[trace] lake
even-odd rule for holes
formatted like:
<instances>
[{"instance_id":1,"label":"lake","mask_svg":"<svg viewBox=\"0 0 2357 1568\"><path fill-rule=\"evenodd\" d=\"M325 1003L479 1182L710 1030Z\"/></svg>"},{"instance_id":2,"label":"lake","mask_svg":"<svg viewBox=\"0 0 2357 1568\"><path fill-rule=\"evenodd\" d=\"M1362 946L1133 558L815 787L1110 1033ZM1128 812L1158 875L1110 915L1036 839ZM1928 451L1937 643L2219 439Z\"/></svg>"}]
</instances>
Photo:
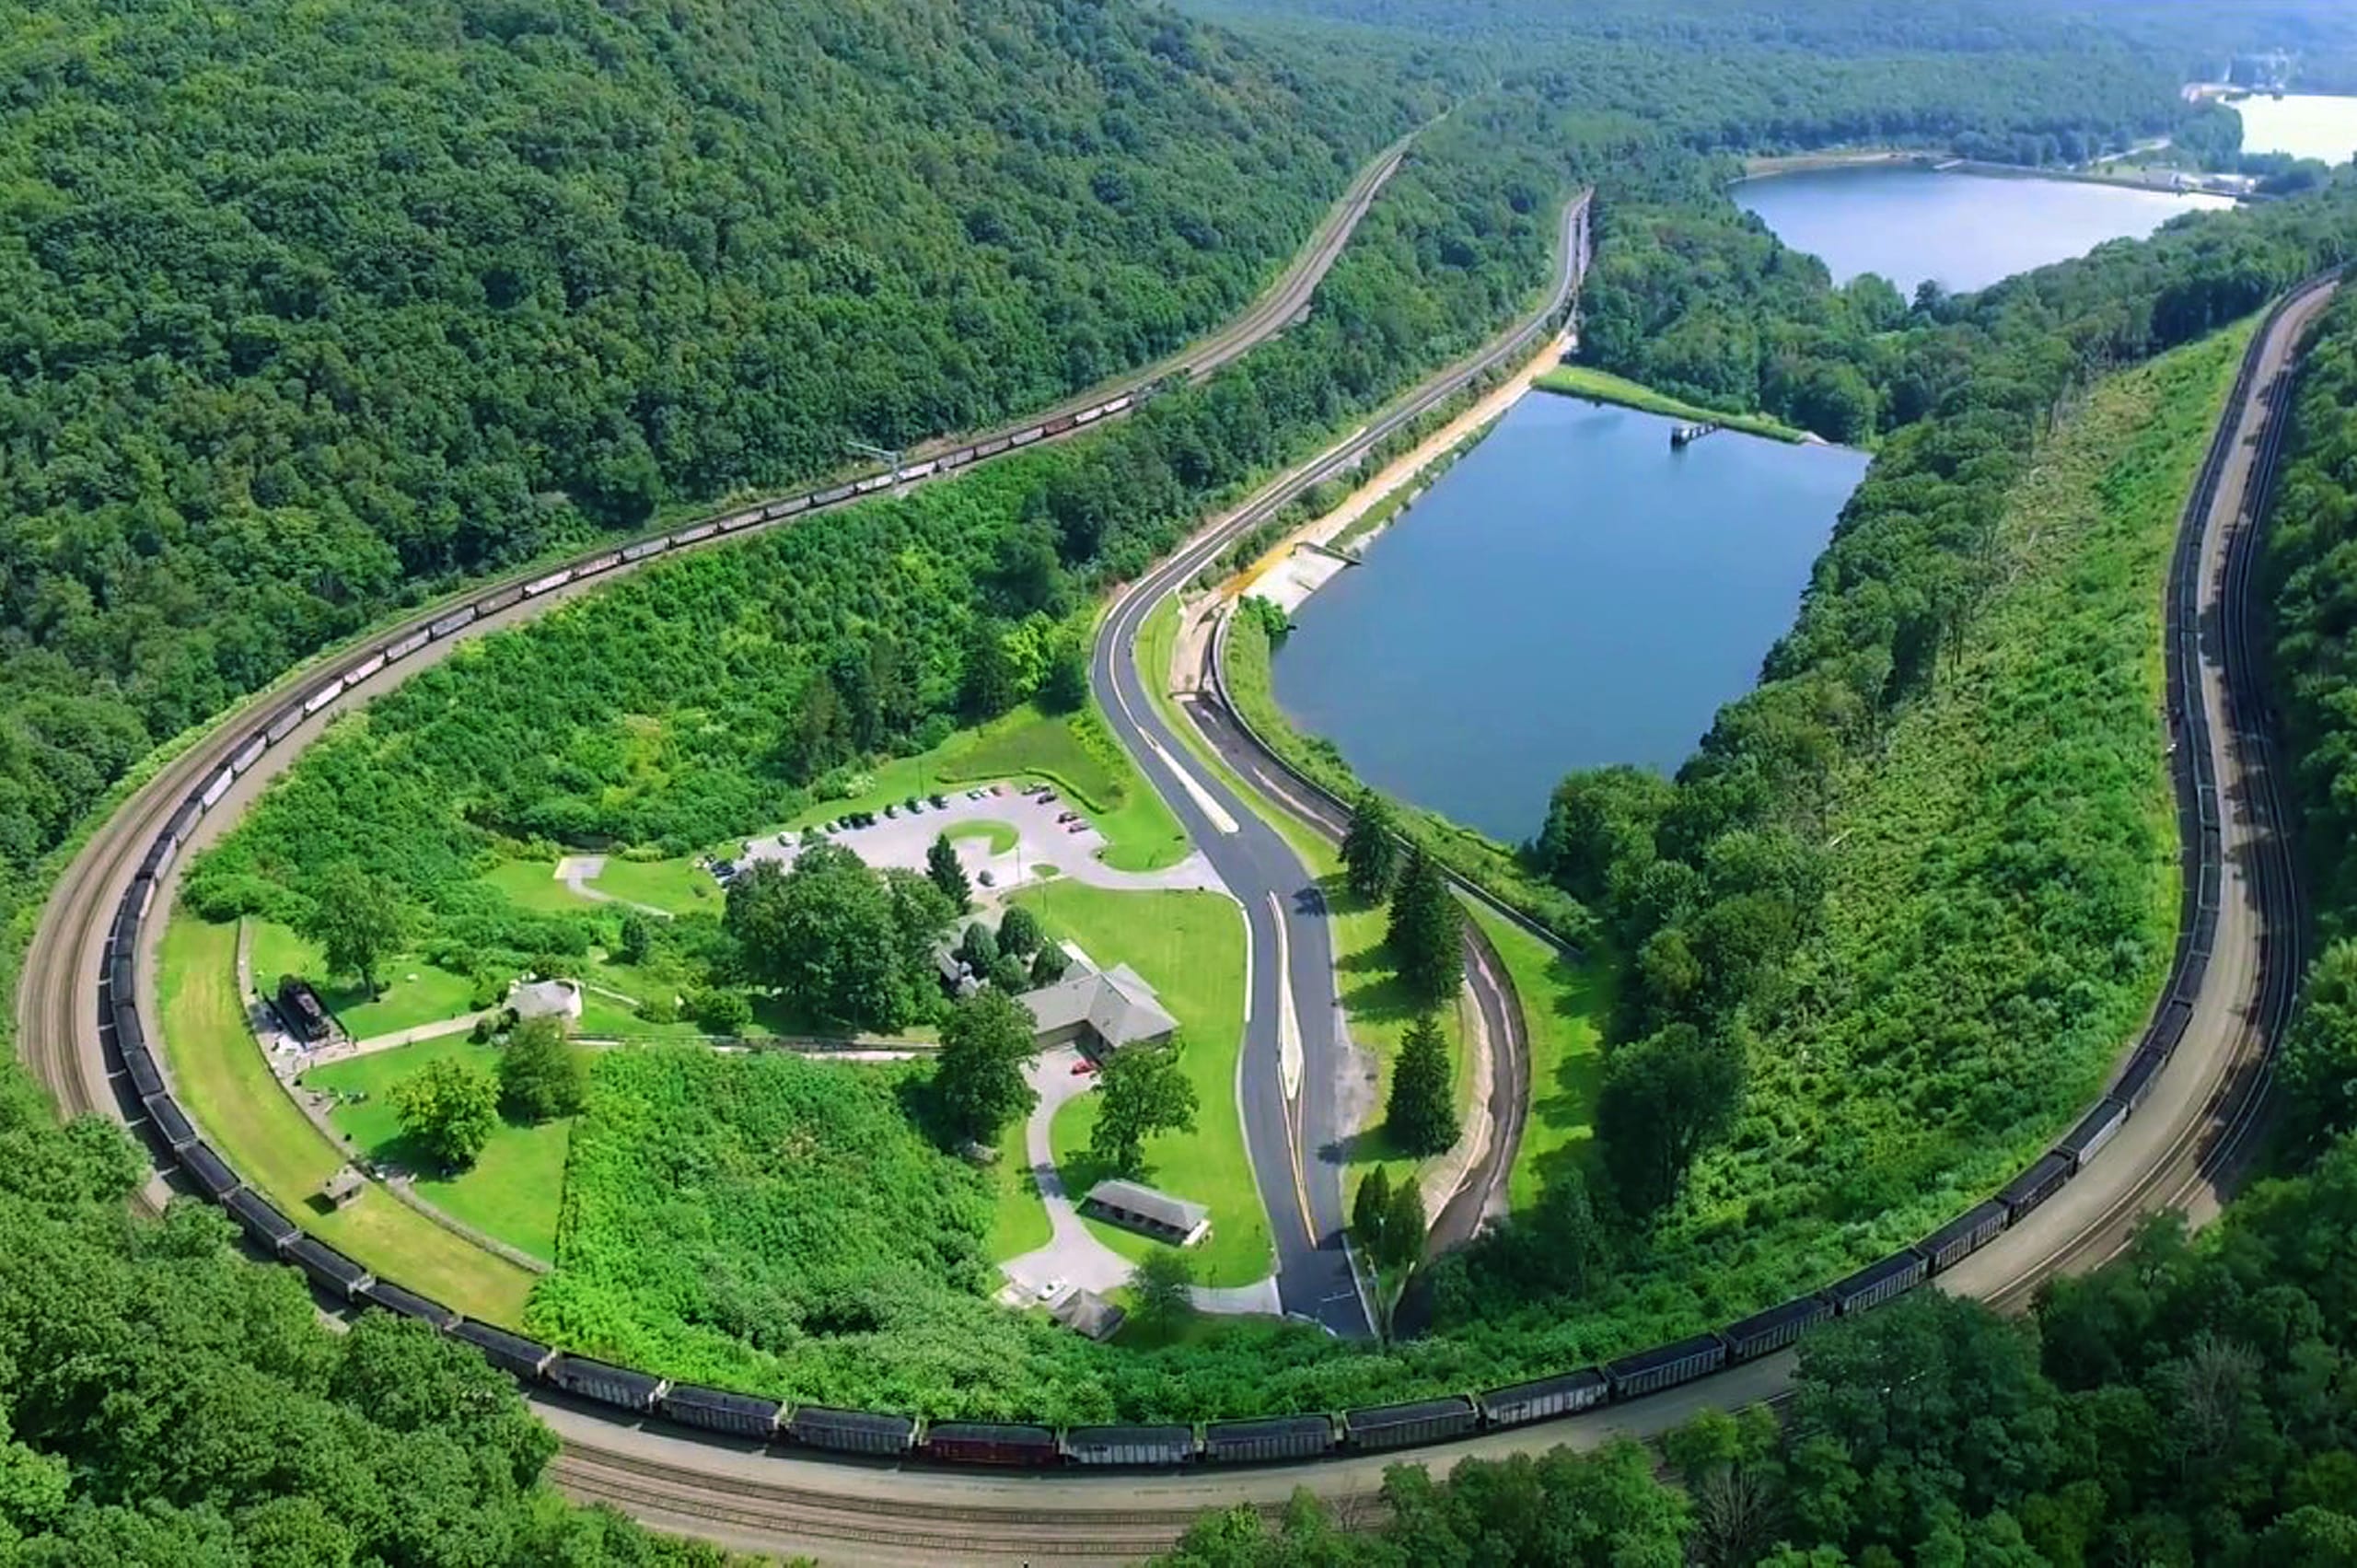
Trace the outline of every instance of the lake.
<instances>
[{"instance_id":1,"label":"lake","mask_svg":"<svg viewBox=\"0 0 2357 1568\"><path fill-rule=\"evenodd\" d=\"M1840 283L1874 271L1910 295L1928 277L1955 294L1980 288L2014 273L2077 256L2109 239L2144 237L2180 214L2232 205L2227 198L2175 194L2084 182L1935 173L1924 168L1867 167L1808 171L1741 181L1731 192L1737 203L1759 215L1786 245L1821 256Z\"/></svg>"},{"instance_id":2,"label":"lake","mask_svg":"<svg viewBox=\"0 0 2357 1568\"><path fill-rule=\"evenodd\" d=\"M2357 151L2357 98L2288 94L2282 100L2258 95L2229 105L2240 114L2244 127L2243 148L2251 153L2279 152L2333 164L2347 163Z\"/></svg>"},{"instance_id":3,"label":"lake","mask_svg":"<svg viewBox=\"0 0 2357 1568\"><path fill-rule=\"evenodd\" d=\"M1510 842L1536 835L1561 775L1578 767L1631 761L1674 772L1709 726L1717 707L1754 684L1763 655L1790 624L1812 563L1868 463L1865 454L1829 447L1798 447L1723 432L1673 454L1663 417L1534 391L1368 549L1364 566L1344 570L1306 602L1273 663L1278 703L1305 731L1331 739L1365 782Z\"/></svg>"}]
</instances>

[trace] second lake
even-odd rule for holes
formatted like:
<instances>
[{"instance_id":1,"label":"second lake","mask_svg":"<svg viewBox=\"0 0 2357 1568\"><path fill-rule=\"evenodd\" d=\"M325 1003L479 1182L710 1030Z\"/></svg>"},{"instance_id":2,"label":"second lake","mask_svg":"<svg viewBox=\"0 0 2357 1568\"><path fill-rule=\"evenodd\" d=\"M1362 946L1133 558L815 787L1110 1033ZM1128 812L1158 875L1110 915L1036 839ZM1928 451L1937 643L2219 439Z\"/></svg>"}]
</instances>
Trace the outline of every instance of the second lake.
<instances>
[{"instance_id":1,"label":"second lake","mask_svg":"<svg viewBox=\"0 0 2357 1568\"><path fill-rule=\"evenodd\" d=\"M1789 625L1813 562L1869 459L1849 448L1788 445L1723 431L1673 453L1668 419L1535 391L1368 549L1365 566L1345 570L1304 604L1272 668L1277 701L1302 729L1330 739L1367 783L1512 843L1538 831L1553 785L1570 769L1627 761L1674 772L1709 726L1716 708L1752 686L1764 654Z\"/></svg>"}]
</instances>

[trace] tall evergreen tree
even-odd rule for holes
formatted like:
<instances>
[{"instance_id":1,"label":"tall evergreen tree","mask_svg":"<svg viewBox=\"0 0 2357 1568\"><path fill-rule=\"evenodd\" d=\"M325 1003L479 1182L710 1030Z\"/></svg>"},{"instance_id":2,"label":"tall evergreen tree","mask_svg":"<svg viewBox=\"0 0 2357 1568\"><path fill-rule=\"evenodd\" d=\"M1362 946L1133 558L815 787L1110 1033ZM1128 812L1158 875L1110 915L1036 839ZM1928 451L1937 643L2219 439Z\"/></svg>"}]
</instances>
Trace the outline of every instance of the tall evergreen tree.
<instances>
[{"instance_id":1,"label":"tall evergreen tree","mask_svg":"<svg viewBox=\"0 0 2357 1568\"><path fill-rule=\"evenodd\" d=\"M926 854L926 877L944 895L960 914L967 912L971 902L971 888L952 843L945 832L937 835Z\"/></svg>"},{"instance_id":2,"label":"tall evergreen tree","mask_svg":"<svg viewBox=\"0 0 2357 1568\"><path fill-rule=\"evenodd\" d=\"M1459 1130L1451 1098L1451 1066L1443 1033L1434 1014L1425 1013L1410 1025L1395 1063L1386 1121L1393 1144L1405 1153L1420 1156L1436 1154L1454 1144Z\"/></svg>"},{"instance_id":3,"label":"tall evergreen tree","mask_svg":"<svg viewBox=\"0 0 2357 1568\"><path fill-rule=\"evenodd\" d=\"M1371 790L1361 795L1339 850L1346 869L1346 882L1353 893L1369 903L1380 902L1389 892L1399 870L1401 851L1397 832L1396 815L1388 800Z\"/></svg>"},{"instance_id":4,"label":"tall evergreen tree","mask_svg":"<svg viewBox=\"0 0 2357 1568\"><path fill-rule=\"evenodd\" d=\"M1411 846L1393 893L1387 938L1397 970L1412 995L1426 1005L1438 1005L1455 995L1462 981L1462 914L1436 864L1421 845Z\"/></svg>"},{"instance_id":5,"label":"tall evergreen tree","mask_svg":"<svg viewBox=\"0 0 2357 1568\"><path fill-rule=\"evenodd\" d=\"M1353 1238L1363 1250L1375 1257L1380 1257L1384 1229L1389 1213L1390 1189L1386 1168L1378 1164L1361 1182L1353 1198L1351 1225Z\"/></svg>"}]
</instances>

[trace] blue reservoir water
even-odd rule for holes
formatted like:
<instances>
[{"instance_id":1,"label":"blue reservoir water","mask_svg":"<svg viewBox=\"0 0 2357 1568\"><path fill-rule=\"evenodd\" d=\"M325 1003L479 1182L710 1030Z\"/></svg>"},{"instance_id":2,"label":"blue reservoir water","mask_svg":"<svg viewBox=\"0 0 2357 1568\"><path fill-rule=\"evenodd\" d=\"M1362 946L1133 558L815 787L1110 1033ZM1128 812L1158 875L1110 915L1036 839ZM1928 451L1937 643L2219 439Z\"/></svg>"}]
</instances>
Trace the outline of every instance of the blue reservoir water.
<instances>
[{"instance_id":1,"label":"blue reservoir water","mask_svg":"<svg viewBox=\"0 0 2357 1568\"><path fill-rule=\"evenodd\" d=\"M2017 273L2081 255L2110 239L2145 237L2176 215L2233 205L2228 198L2154 192L2083 182L1971 176L1922 169L1866 167L1797 173L1742 181L1731 192L1739 205L1759 215L1785 244L1823 258L1838 284L1874 271L1910 296L1924 279L1935 280L1953 294L1978 289Z\"/></svg>"},{"instance_id":2,"label":"blue reservoir water","mask_svg":"<svg viewBox=\"0 0 2357 1568\"><path fill-rule=\"evenodd\" d=\"M1366 565L1344 570L1296 611L1297 627L1273 660L1279 704L1307 732L1329 738L1367 783L1511 842L1536 833L1555 784L1570 769L1622 761L1674 771L1706 730L1717 707L1754 684L1763 655L1790 623L1812 563L1869 459L1844 447L1798 447L1723 432L1673 453L1666 418L1534 391L1368 549Z\"/></svg>"}]
</instances>

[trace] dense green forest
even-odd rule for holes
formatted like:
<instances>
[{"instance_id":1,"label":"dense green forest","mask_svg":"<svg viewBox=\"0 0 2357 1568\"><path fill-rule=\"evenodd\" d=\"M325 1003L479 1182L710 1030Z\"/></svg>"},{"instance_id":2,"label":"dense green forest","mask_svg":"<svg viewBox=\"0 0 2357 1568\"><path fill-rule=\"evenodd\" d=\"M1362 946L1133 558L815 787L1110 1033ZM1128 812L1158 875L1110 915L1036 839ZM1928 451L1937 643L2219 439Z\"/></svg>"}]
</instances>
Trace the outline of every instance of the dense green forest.
<instances>
[{"instance_id":1,"label":"dense green forest","mask_svg":"<svg viewBox=\"0 0 2357 1568\"><path fill-rule=\"evenodd\" d=\"M414 1324L375 1314L344 1335L323 1330L303 1277L288 1268L257 1268L237 1249L229 1219L207 1203L176 1202L160 1222L129 1218L125 1206L147 1168L121 1129L92 1118L60 1128L50 1105L14 1065L0 1067L0 1352L11 1381L0 1452L7 1481L0 1515L0 1554L16 1562L175 1568L198 1562L316 1568L383 1562L444 1568L499 1562L720 1566L719 1552L649 1536L610 1513L573 1510L539 1481L557 1441L474 1352Z\"/></svg>"},{"instance_id":2,"label":"dense green forest","mask_svg":"<svg viewBox=\"0 0 2357 1568\"><path fill-rule=\"evenodd\" d=\"M1076 0L1006 0L980 13L940 0L612 7L578 0L443 0L193 8L150 0L0 5L0 909L24 899L32 866L137 759L312 651L446 583L687 503L806 478L846 464L848 437L900 445L1030 408L1173 347L1242 305L1278 269L1368 154L1448 101L1433 74L1329 52L1313 73L1172 14Z\"/></svg>"},{"instance_id":3,"label":"dense green forest","mask_svg":"<svg viewBox=\"0 0 2357 1568\"><path fill-rule=\"evenodd\" d=\"M2357 655L2352 655L2352 633L2357 633L2357 296L2343 295L2329 308L2301 365L2286 460L2269 517L2263 582L2271 601L2272 684L2293 764L2291 774L2311 909L2323 949L2311 970L2299 1016L2283 1051L2284 1143L2297 1156L2357 1129Z\"/></svg>"},{"instance_id":4,"label":"dense green forest","mask_svg":"<svg viewBox=\"0 0 2357 1568\"><path fill-rule=\"evenodd\" d=\"M504 842L629 843L681 853L777 821L817 787L885 755L916 750L1034 696L1057 660L1076 656L1097 582L1135 572L1215 499L1373 404L1433 358L1463 349L1523 306L1544 274L1557 226L1544 164L1484 148L1485 122L1469 113L1439 129L1386 194L1329 279L1313 319L1202 388L1167 395L1104 434L784 530L728 551L668 562L424 674L343 726L190 876L191 900L209 916L265 912L296 923L319 877L351 862L393 879L426 917L425 947L530 955L537 944L577 953L578 937L549 943L539 917L514 911L515 931L500 934L469 871Z\"/></svg>"}]
</instances>

